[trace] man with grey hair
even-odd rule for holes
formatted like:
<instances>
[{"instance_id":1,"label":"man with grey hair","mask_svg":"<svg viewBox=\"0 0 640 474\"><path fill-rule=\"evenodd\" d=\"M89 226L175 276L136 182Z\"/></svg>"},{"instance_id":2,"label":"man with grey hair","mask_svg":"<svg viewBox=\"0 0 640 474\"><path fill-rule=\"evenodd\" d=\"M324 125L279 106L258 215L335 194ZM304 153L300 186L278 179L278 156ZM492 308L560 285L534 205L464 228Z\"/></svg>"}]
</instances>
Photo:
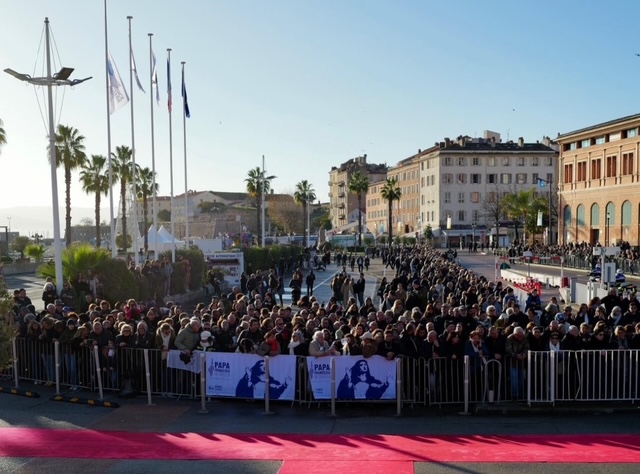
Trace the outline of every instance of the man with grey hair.
<instances>
[{"instance_id":1,"label":"man with grey hair","mask_svg":"<svg viewBox=\"0 0 640 474\"><path fill-rule=\"evenodd\" d=\"M525 332L522 327L518 326L514 328L512 334L507 337L505 348L505 353L507 357L507 364L510 368L511 380L512 399L516 400L524 398L524 392L525 370L527 354L529 350L529 344L528 340L525 336Z\"/></svg>"}]
</instances>

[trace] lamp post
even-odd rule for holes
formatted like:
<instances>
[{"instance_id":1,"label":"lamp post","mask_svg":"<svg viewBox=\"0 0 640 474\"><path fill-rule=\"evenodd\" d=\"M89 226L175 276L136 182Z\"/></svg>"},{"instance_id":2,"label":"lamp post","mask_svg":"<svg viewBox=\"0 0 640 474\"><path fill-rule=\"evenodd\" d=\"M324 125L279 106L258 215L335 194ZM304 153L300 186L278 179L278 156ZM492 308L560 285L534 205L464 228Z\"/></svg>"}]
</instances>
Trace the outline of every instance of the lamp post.
<instances>
[{"instance_id":1,"label":"lamp post","mask_svg":"<svg viewBox=\"0 0 640 474\"><path fill-rule=\"evenodd\" d=\"M473 221L471 226L472 228L472 251L476 252L475 251L475 233L476 225L475 221Z\"/></svg>"},{"instance_id":2,"label":"lamp post","mask_svg":"<svg viewBox=\"0 0 640 474\"><path fill-rule=\"evenodd\" d=\"M35 86L47 86L48 104L49 148L51 156L51 173L52 195L53 218L54 234L54 249L56 284L58 293L61 292L63 283L62 260L62 244L60 234L60 228L58 198L57 175L57 162L55 142L55 127L53 105L53 86L74 86L92 78L91 77L77 80L68 80L74 69L72 68L64 67L58 72L52 75L51 63L50 31L48 18L45 18L46 62L47 76L43 77L32 77L29 75L19 73L11 69L5 69L4 71L9 74L22 81L27 82Z\"/></svg>"},{"instance_id":3,"label":"lamp post","mask_svg":"<svg viewBox=\"0 0 640 474\"><path fill-rule=\"evenodd\" d=\"M548 204L549 208L548 209L549 215L548 219L547 236L547 245L551 245L552 241L552 233L551 235L552 229L552 180L546 180L538 177L538 183L541 188L547 185L549 189Z\"/></svg>"},{"instance_id":4,"label":"lamp post","mask_svg":"<svg viewBox=\"0 0 640 474\"><path fill-rule=\"evenodd\" d=\"M610 217L610 213L611 212L607 211L606 216L605 239L605 247L608 247L609 245L609 235Z\"/></svg>"}]
</instances>

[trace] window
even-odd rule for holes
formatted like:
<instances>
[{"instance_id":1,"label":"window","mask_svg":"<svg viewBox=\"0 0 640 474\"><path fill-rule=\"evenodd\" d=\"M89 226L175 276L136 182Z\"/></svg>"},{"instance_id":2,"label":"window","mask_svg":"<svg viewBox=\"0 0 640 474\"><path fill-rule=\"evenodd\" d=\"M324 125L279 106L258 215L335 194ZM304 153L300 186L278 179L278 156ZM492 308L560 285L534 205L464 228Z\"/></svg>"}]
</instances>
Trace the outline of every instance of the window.
<instances>
[{"instance_id":1,"label":"window","mask_svg":"<svg viewBox=\"0 0 640 474\"><path fill-rule=\"evenodd\" d=\"M479 203L481 198L480 196L481 196L479 192L473 192L470 194L470 198L472 203Z\"/></svg>"},{"instance_id":2,"label":"window","mask_svg":"<svg viewBox=\"0 0 640 474\"><path fill-rule=\"evenodd\" d=\"M606 158L606 177L615 177L617 174L617 156L610 156Z\"/></svg>"},{"instance_id":3,"label":"window","mask_svg":"<svg viewBox=\"0 0 640 474\"><path fill-rule=\"evenodd\" d=\"M465 193L463 192L459 192L458 195L458 203L464 203L465 201Z\"/></svg>"},{"instance_id":4,"label":"window","mask_svg":"<svg viewBox=\"0 0 640 474\"><path fill-rule=\"evenodd\" d=\"M497 199L497 196L495 191L491 191L487 193L487 202L491 203L495 203Z\"/></svg>"},{"instance_id":5,"label":"window","mask_svg":"<svg viewBox=\"0 0 640 474\"><path fill-rule=\"evenodd\" d=\"M539 185L539 174L537 173L533 173L532 176L532 183L538 183Z\"/></svg>"},{"instance_id":6,"label":"window","mask_svg":"<svg viewBox=\"0 0 640 474\"><path fill-rule=\"evenodd\" d=\"M594 226L599 226L600 224L600 209L598 204L594 203L591 208L591 225Z\"/></svg>"},{"instance_id":7,"label":"window","mask_svg":"<svg viewBox=\"0 0 640 474\"><path fill-rule=\"evenodd\" d=\"M460 222L464 222L466 220L465 215L466 214L464 210L459 210L458 213L458 221Z\"/></svg>"},{"instance_id":8,"label":"window","mask_svg":"<svg viewBox=\"0 0 640 474\"><path fill-rule=\"evenodd\" d=\"M497 174L488 174L486 175L487 179L487 183L490 184L497 184Z\"/></svg>"},{"instance_id":9,"label":"window","mask_svg":"<svg viewBox=\"0 0 640 474\"><path fill-rule=\"evenodd\" d=\"M479 221L481 216L480 217L480 212L477 210L473 210L472 213L472 219L474 222L478 222Z\"/></svg>"},{"instance_id":10,"label":"window","mask_svg":"<svg viewBox=\"0 0 640 474\"><path fill-rule=\"evenodd\" d=\"M545 162L546 160L546 166L554 166L554 157L552 156L547 156Z\"/></svg>"},{"instance_id":11,"label":"window","mask_svg":"<svg viewBox=\"0 0 640 474\"><path fill-rule=\"evenodd\" d=\"M593 180L597 179L601 179L602 161L601 157L596 159L592 159L591 162L591 179Z\"/></svg>"},{"instance_id":12,"label":"window","mask_svg":"<svg viewBox=\"0 0 640 474\"><path fill-rule=\"evenodd\" d=\"M565 183L569 183L569 184L573 182L573 164L568 164L564 166L564 177L563 182Z\"/></svg>"},{"instance_id":13,"label":"window","mask_svg":"<svg viewBox=\"0 0 640 474\"><path fill-rule=\"evenodd\" d=\"M638 128L636 127L637 128L633 128L626 131L626 138L630 138L638 136Z\"/></svg>"},{"instance_id":14,"label":"window","mask_svg":"<svg viewBox=\"0 0 640 474\"><path fill-rule=\"evenodd\" d=\"M453 164L453 162L452 157L444 157L443 160L443 166L452 166Z\"/></svg>"},{"instance_id":15,"label":"window","mask_svg":"<svg viewBox=\"0 0 640 474\"><path fill-rule=\"evenodd\" d=\"M467 180L467 175L463 173L461 173L457 175L457 183L460 184L466 184Z\"/></svg>"},{"instance_id":16,"label":"window","mask_svg":"<svg viewBox=\"0 0 640 474\"><path fill-rule=\"evenodd\" d=\"M424 171L424 161L423 161L419 164L421 164L421 171Z\"/></svg>"},{"instance_id":17,"label":"window","mask_svg":"<svg viewBox=\"0 0 640 474\"><path fill-rule=\"evenodd\" d=\"M584 205L580 204L577 208L576 219L577 217L577 224L580 228L581 227L586 225L586 209Z\"/></svg>"},{"instance_id":18,"label":"window","mask_svg":"<svg viewBox=\"0 0 640 474\"><path fill-rule=\"evenodd\" d=\"M518 156L516 159L517 166L525 166L526 162L526 158L523 156Z\"/></svg>"},{"instance_id":19,"label":"window","mask_svg":"<svg viewBox=\"0 0 640 474\"><path fill-rule=\"evenodd\" d=\"M606 138L605 136L595 137L595 143L596 145L605 144L606 142Z\"/></svg>"},{"instance_id":20,"label":"window","mask_svg":"<svg viewBox=\"0 0 640 474\"><path fill-rule=\"evenodd\" d=\"M446 203L450 203L451 201L451 193L449 192L445 192L444 195L444 202Z\"/></svg>"},{"instance_id":21,"label":"window","mask_svg":"<svg viewBox=\"0 0 640 474\"><path fill-rule=\"evenodd\" d=\"M527 174L525 173L517 173L516 176L516 184L526 184L527 182Z\"/></svg>"},{"instance_id":22,"label":"window","mask_svg":"<svg viewBox=\"0 0 640 474\"><path fill-rule=\"evenodd\" d=\"M577 176L576 180L579 181L586 181L587 179L587 165L586 161L582 161L577 163Z\"/></svg>"},{"instance_id":23,"label":"window","mask_svg":"<svg viewBox=\"0 0 640 474\"><path fill-rule=\"evenodd\" d=\"M496 158L494 157L488 157L487 160L487 166L491 166L492 167L496 166Z\"/></svg>"},{"instance_id":24,"label":"window","mask_svg":"<svg viewBox=\"0 0 640 474\"><path fill-rule=\"evenodd\" d=\"M453 175L449 173L446 173L442 175L442 184L452 184L453 180Z\"/></svg>"},{"instance_id":25,"label":"window","mask_svg":"<svg viewBox=\"0 0 640 474\"><path fill-rule=\"evenodd\" d=\"M466 157L458 157L458 166L466 166Z\"/></svg>"},{"instance_id":26,"label":"window","mask_svg":"<svg viewBox=\"0 0 640 474\"><path fill-rule=\"evenodd\" d=\"M512 175L509 173L502 173L500 176L500 183L503 184L511 184Z\"/></svg>"},{"instance_id":27,"label":"window","mask_svg":"<svg viewBox=\"0 0 640 474\"><path fill-rule=\"evenodd\" d=\"M590 146L591 144L591 139L586 139L581 141L581 148L586 148Z\"/></svg>"},{"instance_id":28,"label":"window","mask_svg":"<svg viewBox=\"0 0 640 474\"><path fill-rule=\"evenodd\" d=\"M539 166L539 157L535 156L531 158L531 166Z\"/></svg>"},{"instance_id":29,"label":"window","mask_svg":"<svg viewBox=\"0 0 640 474\"><path fill-rule=\"evenodd\" d=\"M502 160L502 166L510 166L510 157L503 157Z\"/></svg>"},{"instance_id":30,"label":"window","mask_svg":"<svg viewBox=\"0 0 640 474\"><path fill-rule=\"evenodd\" d=\"M576 150L577 148L577 142L573 142L568 145L568 150Z\"/></svg>"},{"instance_id":31,"label":"window","mask_svg":"<svg viewBox=\"0 0 640 474\"><path fill-rule=\"evenodd\" d=\"M622 175L629 175L633 174L633 164L634 154L633 152L629 152L627 153L623 153L622 156Z\"/></svg>"},{"instance_id":32,"label":"window","mask_svg":"<svg viewBox=\"0 0 640 474\"><path fill-rule=\"evenodd\" d=\"M629 201L625 201L622 206L622 224L623 226L627 226L631 225L632 221L632 206L630 202Z\"/></svg>"},{"instance_id":33,"label":"window","mask_svg":"<svg viewBox=\"0 0 640 474\"><path fill-rule=\"evenodd\" d=\"M472 166L480 166L480 158L478 157L473 157L472 160Z\"/></svg>"},{"instance_id":34,"label":"window","mask_svg":"<svg viewBox=\"0 0 640 474\"><path fill-rule=\"evenodd\" d=\"M471 181L469 181L473 184L481 184L481 174L471 174Z\"/></svg>"},{"instance_id":35,"label":"window","mask_svg":"<svg viewBox=\"0 0 640 474\"><path fill-rule=\"evenodd\" d=\"M421 187L425 187L425 177L421 177Z\"/></svg>"}]
</instances>

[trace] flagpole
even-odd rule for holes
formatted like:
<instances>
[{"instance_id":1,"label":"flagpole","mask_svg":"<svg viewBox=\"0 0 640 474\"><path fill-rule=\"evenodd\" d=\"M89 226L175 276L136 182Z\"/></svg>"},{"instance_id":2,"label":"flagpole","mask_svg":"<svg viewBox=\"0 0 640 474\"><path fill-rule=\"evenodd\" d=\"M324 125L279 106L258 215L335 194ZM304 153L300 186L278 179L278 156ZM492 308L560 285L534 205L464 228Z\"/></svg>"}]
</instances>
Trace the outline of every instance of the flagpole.
<instances>
[{"instance_id":1,"label":"flagpole","mask_svg":"<svg viewBox=\"0 0 640 474\"><path fill-rule=\"evenodd\" d=\"M107 0L104 0L104 13L105 57L105 77L107 112L107 142L108 152L107 156L108 162L109 193L110 211L110 242L112 258L117 258L116 235L114 213L113 184L112 150L111 139L110 103L109 74L108 32Z\"/></svg>"},{"instance_id":2,"label":"flagpole","mask_svg":"<svg viewBox=\"0 0 640 474\"><path fill-rule=\"evenodd\" d=\"M265 159L263 154L262 156L262 160L261 187L261 242L263 249L266 245L265 244L265 180L266 176L265 169Z\"/></svg>"},{"instance_id":3,"label":"flagpole","mask_svg":"<svg viewBox=\"0 0 640 474\"><path fill-rule=\"evenodd\" d=\"M153 179L152 183L153 200L152 205L153 213L154 243L153 241L154 259L158 260L157 235L157 217L158 211L156 183L155 154L154 116L154 107L153 103L154 99L153 87L154 77L154 73L156 76L156 88L158 87L157 80L157 75L155 71L156 66L155 64L152 45L152 39L153 33L149 33L150 61L150 101L151 133L151 146L152 168ZM148 232L147 228L144 232Z\"/></svg>"},{"instance_id":4,"label":"flagpole","mask_svg":"<svg viewBox=\"0 0 640 474\"><path fill-rule=\"evenodd\" d=\"M132 47L131 28L131 24L132 16L127 16L129 31L129 48L130 52L129 56L130 72L130 104L131 126L132 169L131 178L132 176L132 187L133 197L132 204L134 231L132 236L134 251L134 260L137 264L139 262L138 241L137 235L139 232L139 228L137 208L136 163L135 136L134 105L134 95L133 84L134 64Z\"/></svg>"},{"instance_id":5,"label":"flagpole","mask_svg":"<svg viewBox=\"0 0 640 474\"><path fill-rule=\"evenodd\" d=\"M183 113L183 143L184 165L184 169L185 177L184 175L185 191L185 237L186 247L189 248L189 198L188 187L187 164L187 146L186 123L186 105L184 73L185 62L181 61L182 69L182 87L183 105L182 109Z\"/></svg>"},{"instance_id":6,"label":"flagpole","mask_svg":"<svg viewBox=\"0 0 640 474\"><path fill-rule=\"evenodd\" d=\"M171 218L171 232L173 241L172 244L172 262L175 262L175 233L174 210L174 199L173 176L173 157L172 134L172 105L170 73L170 66L171 48L167 48L167 74L168 78L167 79L169 126L169 150L170 172L170 196Z\"/></svg>"}]
</instances>

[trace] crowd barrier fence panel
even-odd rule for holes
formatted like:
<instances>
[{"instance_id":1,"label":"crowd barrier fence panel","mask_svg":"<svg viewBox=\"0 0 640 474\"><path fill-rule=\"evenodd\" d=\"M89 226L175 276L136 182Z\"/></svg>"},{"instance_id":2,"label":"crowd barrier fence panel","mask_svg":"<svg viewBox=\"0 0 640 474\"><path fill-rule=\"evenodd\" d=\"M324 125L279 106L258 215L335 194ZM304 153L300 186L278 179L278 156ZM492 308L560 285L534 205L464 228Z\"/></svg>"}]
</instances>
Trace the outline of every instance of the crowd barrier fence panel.
<instances>
[{"instance_id":1,"label":"crowd barrier fence panel","mask_svg":"<svg viewBox=\"0 0 640 474\"><path fill-rule=\"evenodd\" d=\"M432 359L401 357L397 359L396 398L383 401L397 403L399 413L403 406L481 403L509 401L526 401L530 404L576 401L637 401L640 395L640 350L591 350L587 351L530 351L525 361L506 357L501 361L493 360L436 358ZM63 387L79 387L92 391L114 390L147 393L149 397L162 394L174 397L204 398L202 375L195 372L168 367L166 354L157 349L118 348L115 355L110 355L107 348L84 346L74 351L70 346L31 340L26 338L15 338L13 346L14 367L0 372L5 380L28 381L34 382L47 381ZM299 356L296 360L296 394L291 404L329 403L329 400L315 400L305 358Z\"/></svg>"}]
</instances>

